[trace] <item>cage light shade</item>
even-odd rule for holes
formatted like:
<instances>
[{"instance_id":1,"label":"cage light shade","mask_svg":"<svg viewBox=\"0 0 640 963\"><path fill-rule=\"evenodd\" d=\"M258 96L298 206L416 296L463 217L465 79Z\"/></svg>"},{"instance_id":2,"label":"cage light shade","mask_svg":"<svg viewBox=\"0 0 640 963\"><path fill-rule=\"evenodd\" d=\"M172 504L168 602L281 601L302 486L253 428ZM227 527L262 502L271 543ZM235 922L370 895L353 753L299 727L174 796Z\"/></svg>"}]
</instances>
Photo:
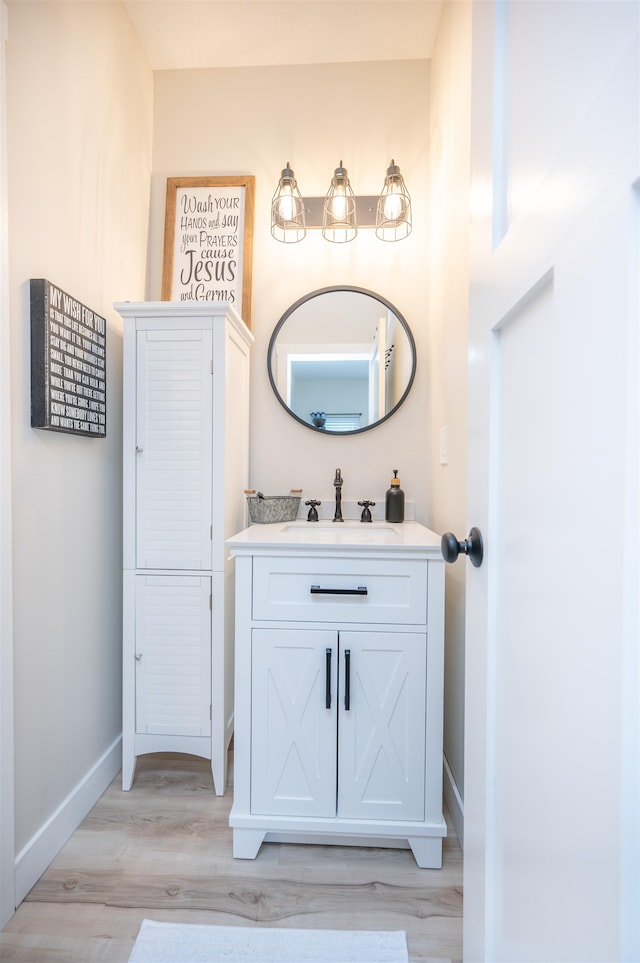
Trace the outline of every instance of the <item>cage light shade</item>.
<instances>
[{"instance_id":1,"label":"cage light shade","mask_svg":"<svg viewBox=\"0 0 640 963\"><path fill-rule=\"evenodd\" d=\"M323 217L322 234L325 239L337 243L349 242L357 236L356 209L356 200L347 175L347 171L341 164L335 170L330 187L325 199L323 210Z\"/></svg>"},{"instance_id":2,"label":"cage light shade","mask_svg":"<svg viewBox=\"0 0 640 963\"><path fill-rule=\"evenodd\" d=\"M395 241L400 240L408 236L412 229L411 216L411 200L399 168L392 159L386 175L382 191L378 199L376 215L376 237L386 241Z\"/></svg>"},{"instance_id":3,"label":"cage light shade","mask_svg":"<svg viewBox=\"0 0 640 963\"><path fill-rule=\"evenodd\" d=\"M287 162L286 167L282 170L279 182L271 202L271 234L277 240L284 243L295 243L303 239L306 234L304 203L299 191L293 171Z\"/></svg>"}]
</instances>

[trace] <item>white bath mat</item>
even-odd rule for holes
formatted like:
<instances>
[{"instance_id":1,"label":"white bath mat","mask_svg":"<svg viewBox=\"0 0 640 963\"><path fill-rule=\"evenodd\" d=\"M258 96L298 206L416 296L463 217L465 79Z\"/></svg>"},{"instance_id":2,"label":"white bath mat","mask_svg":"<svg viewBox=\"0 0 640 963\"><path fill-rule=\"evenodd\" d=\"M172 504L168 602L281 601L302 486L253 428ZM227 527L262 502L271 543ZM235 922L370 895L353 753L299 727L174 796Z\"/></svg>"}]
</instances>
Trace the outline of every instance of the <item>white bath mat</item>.
<instances>
[{"instance_id":1,"label":"white bath mat","mask_svg":"<svg viewBox=\"0 0 640 963\"><path fill-rule=\"evenodd\" d=\"M405 931L348 931L214 926L157 922L144 919L128 963L409 963Z\"/></svg>"}]
</instances>

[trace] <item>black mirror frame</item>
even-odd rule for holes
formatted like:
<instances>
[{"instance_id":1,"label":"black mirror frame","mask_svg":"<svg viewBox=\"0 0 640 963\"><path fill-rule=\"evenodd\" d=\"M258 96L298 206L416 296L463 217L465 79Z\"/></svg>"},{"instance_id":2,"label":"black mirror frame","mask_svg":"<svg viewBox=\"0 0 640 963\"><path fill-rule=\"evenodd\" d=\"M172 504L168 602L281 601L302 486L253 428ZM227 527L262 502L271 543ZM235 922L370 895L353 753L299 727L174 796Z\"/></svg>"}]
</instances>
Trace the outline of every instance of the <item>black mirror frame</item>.
<instances>
[{"instance_id":1,"label":"black mirror frame","mask_svg":"<svg viewBox=\"0 0 640 963\"><path fill-rule=\"evenodd\" d=\"M417 368L417 357L415 341L410 328L404 317L391 302L382 296L368 289L353 286L341 285L318 289L300 298L287 309L278 322L270 338L267 354L267 368L270 384L277 399L288 414L295 420L305 427L324 436L335 437L351 436L374 429L389 419L399 409L406 399L414 382ZM325 430L303 420L288 407L278 390L272 373L272 357L278 335L291 314L307 301L324 294L341 292L358 293L372 298L382 304L396 316L407 336L413 360L411 374L406 388L399 400L389 412L372 424L348 431L334 432Z\"/></svg>"}]
</instances>

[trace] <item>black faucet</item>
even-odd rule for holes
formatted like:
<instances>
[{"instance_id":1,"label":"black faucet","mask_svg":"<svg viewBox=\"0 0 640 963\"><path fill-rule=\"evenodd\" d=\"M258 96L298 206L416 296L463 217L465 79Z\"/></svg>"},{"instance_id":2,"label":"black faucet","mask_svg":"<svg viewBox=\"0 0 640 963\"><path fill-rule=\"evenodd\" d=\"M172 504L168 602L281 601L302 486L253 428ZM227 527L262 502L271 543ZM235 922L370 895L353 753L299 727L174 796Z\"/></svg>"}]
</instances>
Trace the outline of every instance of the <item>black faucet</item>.
<instances>
[{"instance_id":1,"label":"black faucet","mask_svg":"<svg viewBox=\"0 0 640 963\"><path fill-rule=\"evenodd\" d=\"M372 522L372 515L370 509L371 507L375 506L375 502L370 500L364 500L356 503L363 508L360 521L364 523L368 523Z\"/></svg>"},{"instance_id":2,"label":"black faucet","mask_svg":"<svg viewBox=\"0 0 640 963\"><path fill-rule=\"evenodd\" d=\"M335 512L333 522L343 522L344 520L342 516L341 503L341 490L343 482L340 468L336 469L336 470L333 484L336 490L335 503Z\"/></svg>"},{"instance_id":3,"label":"black faucet","mask_svg":"<svg viewBox=\"0 0 640 963\"><path fill-rule=\"evenodd\" d=\"M318 522L319 518L317 508L322 503L318 500L313 499L305 501L305 505L309 506L309 510L307 520L309 522Z\"/></svg>"}]
</instances>

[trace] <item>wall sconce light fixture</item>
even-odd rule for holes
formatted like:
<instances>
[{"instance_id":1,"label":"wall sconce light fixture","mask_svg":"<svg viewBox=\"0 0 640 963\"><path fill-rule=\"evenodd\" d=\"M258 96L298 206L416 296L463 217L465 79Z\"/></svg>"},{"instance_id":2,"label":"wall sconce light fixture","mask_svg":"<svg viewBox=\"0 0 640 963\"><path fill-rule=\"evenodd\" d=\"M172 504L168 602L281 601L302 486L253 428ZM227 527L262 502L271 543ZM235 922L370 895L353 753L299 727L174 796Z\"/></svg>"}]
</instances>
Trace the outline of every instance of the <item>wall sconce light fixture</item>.
<instances>
[{"instance_id":1,"label":"wall sconce light fixture","mask_svg":"<svg viewBox=\"0 0 640 963\"><path fill-rule=\"evenodd\" d=\"M399 168L393 160L387 171L382 191L379 196L355 196L342 163L336 168L326 197L301 197L294 174L288 162L281 175L271 206L271 233L274 238L284 243L294 243L303 239L308 229L322 229L323 238L335 243L343 243L354 239L361 228L375 228L377 238L387 241L396 241L407 237L411 231L411 200Z\"/></svg>"},{"instance_id":2,"label":"wall sconce light fixture","mask_svg":"<svg viewBox=\"0 0 640 963\"><path fill-rule=\"evenodd\" d=\"M282 171L278 186L272 199L271 210L271 232L274 238L284 243L294 243L303 239L306 234L304 203L299 191L293 171L287 162L286 167Z\"/></svg>"},{"instance_id":3,"label":"wall sconce light fixture","mask_svg":"<svg viewBox=\"0 0 640 963\"><path fill-rule=\"evenodd\" d=\"M411 200L399 168L392 159L386 175L383 189L377 203L376 230L377 237L386 241L394 241L402 239L410 233L412 228L411 219Z\"/></svg>"},{"instance_id":4,"label":"wall sconce light fixture","mask_svg":"<svg viewBox=\"0 0 640 963\"><path fill-rule=\"evenodd\" d=\"M337 243L347 242L355 238L357 234L356 200L347 175L347 171L342 165L342 160L336 169L324 202L323 211L322 234L325 239Z\"/></svg>"}]
</instances>

